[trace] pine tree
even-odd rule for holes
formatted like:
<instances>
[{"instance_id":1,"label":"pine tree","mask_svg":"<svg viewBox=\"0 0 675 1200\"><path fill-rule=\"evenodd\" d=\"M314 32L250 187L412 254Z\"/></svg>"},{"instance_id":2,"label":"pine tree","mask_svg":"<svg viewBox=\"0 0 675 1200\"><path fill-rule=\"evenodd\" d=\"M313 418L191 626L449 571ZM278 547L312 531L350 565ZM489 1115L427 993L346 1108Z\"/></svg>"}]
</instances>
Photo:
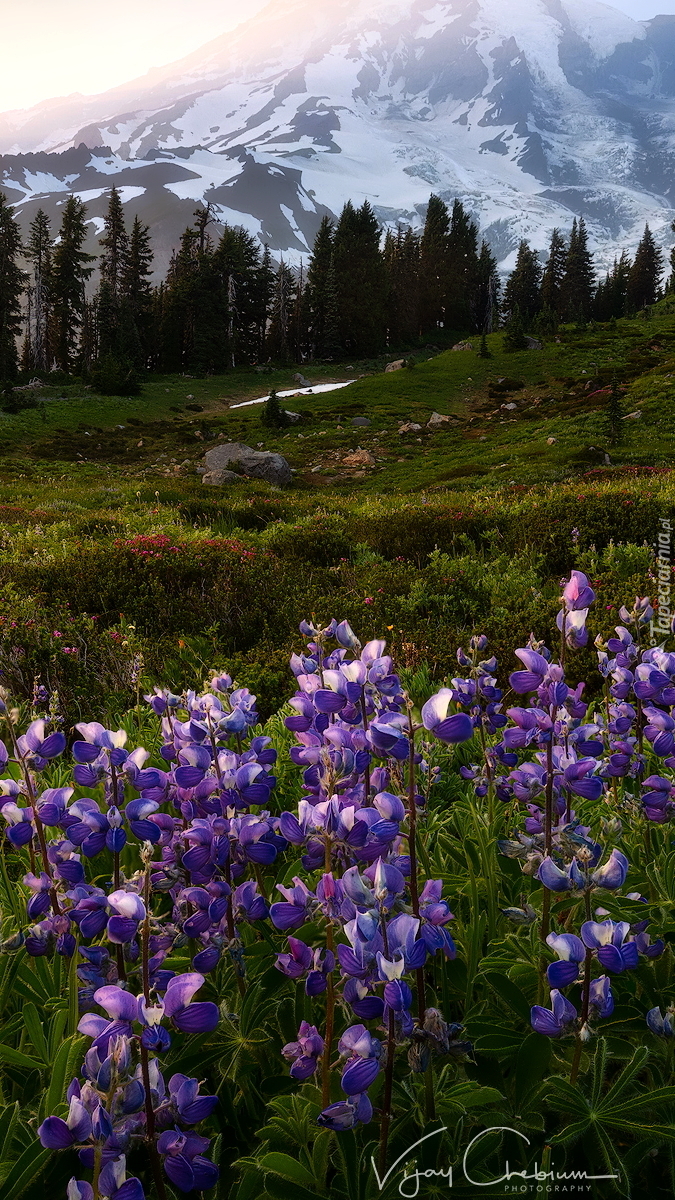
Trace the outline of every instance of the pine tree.
<instances>
[{"instance_id":1,"label":"pine tree","mask_svg":"<svg viewBox=\"0 0 675 1200\"><path fill-rule=\"evenodd\" d=\"M140 368L147 367L150 356L150 331L152 316L152 295L151 280L153 259L154 255L150 244L149 229L136 215L133 222L122 280L122 303L132 323L138 348L136 354L132 355L136 366ZM129 345L132 338L124 337L125 342Z\"/></svg>"},{"instance_id":2,"label":"pine tree","mask_svg":"<svg viewBox=\"0 0 675 1200\"><path fill-rule=\"evenodd\" d=\"M417 341L419 328L419 237L409 228L404 230L400 225L395 236L391 230L387 231L383 253L383 259L387 284L387 321L388 345L409 345Z\"/></svg>"},{"instance_id":3,"label":"pine tree","mask_svg":"<svg viewBox=\"0 0 675 1200\"><path fill-rule=\"evenodd\" d=\"M670 274L666 282L665 289L666 294L671 295L675 292L675 245L671 249L669 256ZM675 221L672 221L670 228L672 233L675 234Z\"/></svg>"},{"instance_id":4,"label":"pine tree","mask_svg":"<svg viewBox=\"0 0 675 1200\"><path fill-rule=\"evenodd\" d=\"M631 269L631 263L627 252L623 251L620 258L614 260L612 269L598 285L594 303L593 314L596 319L603 322L610 321L624 315L626 310L626 303L628 280Z\"/></svg>"},{"instance_id":5,"label":"pine tree","mask_svg":"<svg viewBox=\"0 0 675 1200\"><path fill-rule=\"evenodd\" d=\"M114 185L111 190L107 211L104 220L104 232L99 242L104 251L99 260L100 279L108 284L113 302L118 302L122 292L124 278L127 267L129 241L125 225L121 194Z\"/></svg>"},{"instance_id":6,"label":"pine tree","mask_svg":"<svg viewBox=\"0 0 675 1200\"><path fill-rule=\"evenodd\" d=\"M505 352L514 352L527 349L526 327L519 309L518 305L515 303L509 312L509 319L506 326L503 342L503 347Z\"/></svg>"},{"instance_id":7,"label":"pine tree","mask_svg":"<svg viewBox=\"0 0 675 1200\"><path fill-rule=\"evenodd\" d=\"M560 317L562 313L562 287L566 269L567 249L565 240L559 229L554 228L551 235L548 259L543 271L541 290L541 296L542 308L547 308Z\"/></svg>"},{"instance_id":8,"label":"pine tree","mask_svg":"<svg viewBox=\"0 0 675 1200\"><path fill-rule=\"evenodd\" d=\"M420 257L419 322L422 335L433 333L445 325L445 310L448 286L448 249L450 225L450 216L446 205L438 196L431 194L428 204L424 228L420 245Z\"/></svg>"},{"instance_id":9,"label":"pine tree","mask_svg":"<svg viewBox=\"0 0 675 1200\"><path fill-rule=\"evenodd\" d=\"M21 250L21 236L19 227L13 216L5 194L0 192L0 383L13 381L16 377L18 369L18 350L17 339L21 329L21 299L27 275L19 268L19 257Z\"/></svg>"},{"instance_id":10,"label":"pine tree","mask_svg":"<svg viewBox=\"0 0 675 1200\"><path fill-rule=\"evenodd\" d=\"M267 427L278 428L284 428L289 423L289 418L286 412L281 405L275 388L273 388L263 405L261 416L261 423Z\"/></svg>"},{"instance_id":11,"label":"pine tree","mask_svg":"<svg viewBox=\"0 0 675 1200\"><path fill-rule=\"evenodd\" d=\"M504 294L504 306L511 322L517 309L518 321L524 329L529 329L541 306L541 281L542 273L537 251L533 250L526 240L522 240L519 246L515 268L507 282Z\"/></svg>"},{"instance_id":12,"label":"pine tree","mask_svg":"<svg viewBox=\"0 0 675 1200\"><path fill-rule=\"evenodd\" d=\"M472 302L477 288L479 259L478 250L478 230L460 200L454 200L447 246L447 289L445 305L446 312L445 319L447 328L456 330L461 332L475 328L472 310Z\"/></svg>"},{"instance_id":13,"label":"pine tree","mask_svg":"<svg viewBox=\"0 0 675 1200\"><path fill-rule=\"evenodd\" d=\"M588 237L584 219L580 218L578 222L574 220L565 262L565 273L561 285L560 308L562 318L567 321L576 321L582 323L589 319L592 313L595 290L595 272L593 264L593 257L588 248Z\"/></svg>"},{"instance_id":14,"label":"pine tree","mask_svg":"<svg viewBox=\"0 0 675 1200\"><path fill-rule=\"evenodd\" d=\"M28 238L23 253L31 265L32 281L28 290L29 314L27 333L27 364L25 369L46 372L50 365L49 342L51 296L52 248L51 227L48 215L40 208L29 228Z\"/></svg>"},{"instance_id":15,"label":"pine tree","mask_svg":"<svg viewBox=\"0 0 675 1200\"><path fill-rule=\"evenodd\" d=\"M483 359L488 359L492 357L492 355L487 342L487 338L485 329L483 329L478 353L478 356Z\"/></svg>"},{"instance_id":16,"label":"pine tree","mask_svg":"<svg viewBox=\"0 0 675 1200\"><path fill-rule=\"evenodd\" d=\"M351 355L367 355L379 352L384 347L386 327L386 279L380 245L380 229L370 203L366 200L357 211L350 202L345 205L334 234L333 260L337 290L337 303L340 338L343 349Z\"/></svg>"},{"instance_id":17,"label":"pine tree","mask_svg":"<svg viewBox=\"0 0 675 1200\"><path fill-rule=\"evenodd\" d=\"M644 233L637 249L627 282L626 303L628 311L636 312L655 303L658 298L663 267L663 254L655 242L649 226L646 224Z\"/></svg>"},{"instance_id":18,"label":"pine tree","mask_svg":"<svg viewBox=\"0 0 675 1200\"><path fill-rule=\"evenodd\" d=\"M307 277L306 293L311 357L323 358L326 323L328 279L332 261L333 247L333 222L328 216L324 216L314 241Z\"/></svg>"},{"instance_id":19,"label":"pine tree","mask_svg":"<svg viewBox=\"0 0 675 1200\"><path fill-rule=\"evenodd\" d=\"M61 370L70 371L74 365L78 342L85 306L85 285L94 270L88 264L94 261L94 256L82 250L86 237L86 207L76 196L70 195L64 205L58 243L53 252L52 286L53 305L52 309L54 348L57 363Z\"/></svg>"},{"instance_id":20,"label":"pine tree","mask_svg":"<svg viewBox=\"0 0 675 1200\"><path fill-rule=\"evenodd\" d=\"M276 276L271 321L268 336L268 348L273 358L283 363L290 361L293 356L291 351L293 342L292 323L297 297L297 283L292 270L281 259Z\"/></svg>"},{"instance_id":21,"label":"pine tree","mask_svg":"<svg viewBox=\"0 0 675 1200\"><path fill-rule=\"evenodd\" d=\"M484 333L490 333L498 325L501 285L496 260L487 242L483 240L477 266L477 275L474 295L472 301L473 322L474 328Z\"/></svg>"}]
</instances>

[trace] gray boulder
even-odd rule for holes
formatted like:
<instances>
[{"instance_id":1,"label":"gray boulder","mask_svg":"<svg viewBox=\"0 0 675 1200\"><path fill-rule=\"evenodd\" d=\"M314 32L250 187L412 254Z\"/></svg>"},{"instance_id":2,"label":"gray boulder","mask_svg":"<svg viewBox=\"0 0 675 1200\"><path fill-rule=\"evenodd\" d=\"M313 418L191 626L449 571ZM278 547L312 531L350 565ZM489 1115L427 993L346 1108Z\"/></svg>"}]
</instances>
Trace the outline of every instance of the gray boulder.
<instances>
[{"instance_id":1,"label":"gray boulder","mask_svg":"<svg viewBox=\"0 0 675 1200\"><path fill-rule=\"evenodd\" d=\"M371 421L368 417L359 416L352 418L351 422L352 426L365 428L371 426Z\"/></svg>"},{"instance_id":2,"label":"gray boulder","mask_svg":"<svg viewBox=\"0 0 675 1200\"><path fill-rule=\"evenodd\" d=\"M234 471L249 478L262 479L271 484L281 487L290 485L291 479L291 471L289 465L283 456L275 453L255 450L243 443L227 443L216 446L205 454L204 461L209 474L229 472Z\"/></svg>"},{"instance_id":3,"label":"gray boulder","mask_svg":"<svg viewBox=\"0 0 675 1200\"><path fill-rule=\"evenodd\" d=\"M298 384L302 387L311 387L312 385L310 381L301 373L297 373L293 375L293 381Z\"/></svg>"},{"instance_id":4,"label":"gray boulder","mask_svg":"<svg viewBox=\"0 0 675 1200\"><path fill-rule=\"evenodd\" d=\"M240 483L244 477L228 470L223 471L205 471L202 475L202 483L207 485L218 486L223 486L227 484Z\"/></svg>"}]
</instances>

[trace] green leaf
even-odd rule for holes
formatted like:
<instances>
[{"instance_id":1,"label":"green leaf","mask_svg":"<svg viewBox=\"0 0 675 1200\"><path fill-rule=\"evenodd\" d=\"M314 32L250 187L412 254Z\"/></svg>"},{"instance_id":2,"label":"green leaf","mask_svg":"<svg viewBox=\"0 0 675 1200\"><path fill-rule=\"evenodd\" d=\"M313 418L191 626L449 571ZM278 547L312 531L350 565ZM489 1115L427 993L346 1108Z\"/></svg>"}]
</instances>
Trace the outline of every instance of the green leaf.
<instances>
[{"instance_id":1,"label":"green leaf","mask_svg":"<svg viewBox=\"0 0 675 1200\"><path fill-rule=\"evenodd\" d=\"M269 1152L261 1158L261 1165L265 1171L272 1172L293 1183L298 1184L309 1189L315 1188L316 1181L311 1172L295 1159L288 1155L281 1152Z\"/></svg>"},{"instance_id":2,"label":"green leaf","mask_svg":"<svg viewBox=\"0 0 675 1200\"><path fill-rule=\"evenodd\" d=\"M495 990L498 996L504 1000L520 1019L530 1026L531 1005L519 987L505 974L495 971L486 971L484 977Z\"/></svg>"},{"instance_id":3,"label":"green leaf","mask_svg":"<svg viewBox=\"0 0 675 1200\"><path fill-rule=\"evenodd\" d=\"M550 1040L532 1031L524 1040L519 1051L516 1065L515 1084L516 1104L521 1106L529 1094L535 1089L545 1076L549 1068L552 1050Z\"/></svg>"},{"instance_id":4,"label":"green leaf","mask_svg":"<svg viewBox=\"0 0 675 1200\"><path fill-rule=\"evenodd\" d=\"M3 1182L3 1195L12 1200L17 1200L30 1185L43 1171L52 1157L53 1151L43 1148L39 1140L35 1139L23 1152L13 1165L9 1173Z\"/></svg>"},{"instance_id":5,"label":"green leaf","mask_svg":"<svg viewBox=\"0 0 675 1200\"><path fill-rule=\"evenodd\" d=\"M0 1042L0 1059L5 1061L12 1065L18 1066L33 1070L43 1070L45 1065L15 1049Z\"/></svg>"},{"instance_id":6,"label":"green leaf","mask_svg":"<svg viewBox=\"0 0 675 1200\"><path fill-rule=\"evenodd\" d=\"M17 1100L14 1105L8 1105L4 1110L0 1119L0 1163L4 1163L11 1158L11 1151L14 1134L17 1125L19 1114L19 1104Z\"/></svg>"},{"instance_id":7,"label":"green leaf","mask_svg":"<svg viewBox=\"0 0 675 1200\"><path fill-rule=\"evenodd\" d=\"M65 1092L73 1072L73 1059L81 1057L84 1043L86 1039L76 1036L64 1040L61 1044L56 1055L51 1071L48 1088L45 1097L45 1115L55 1112L58 1105L66 1102Z\"/></svg>"},{"instance_id":8,"label":"green leaf","mask_svg":"<svg viewBox=\"0 0 675 1200\"><path fill-rule=\"evenodd\" d=\"M43 1064L49 1063L49 1052L42 1024L36 1006L31 1002L27 1002L22 1009L23 1021L32 1043Z\"/></svg>"}]
</instances>

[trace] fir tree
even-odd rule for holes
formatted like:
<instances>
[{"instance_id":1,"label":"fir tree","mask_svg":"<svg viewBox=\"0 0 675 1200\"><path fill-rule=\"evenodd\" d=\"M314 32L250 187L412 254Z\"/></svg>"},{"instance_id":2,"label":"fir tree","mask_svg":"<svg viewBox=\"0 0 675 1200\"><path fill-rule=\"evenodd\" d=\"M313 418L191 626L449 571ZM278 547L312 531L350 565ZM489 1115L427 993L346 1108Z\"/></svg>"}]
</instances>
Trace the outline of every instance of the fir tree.
<instances>
[{"instance_id":1,"label":"fir tree","mask_svg":"<svg viewBox=\"0 0 675 1200\"><path fill-rule=\"evenodd\" d=\"M104 232L99 242L104 251L99 260L99 268L101 280L106 282L109 287L112 300L115 304L119 301L127 265L128 251L128 241L120 192L114 185L111 190L107 211L104 220Z\"/></svg>"},{"instance_id":2,"label":"fir tree","mask_svg":"<svg viewBox=\"0 0 675 1200\"><path fill-rule=\"evenodd\" d=\"M261 423L267 427L278 428L284 428L289 422L288 415L281 405L276 391L273 387L263 406L261 414Z\"/></svg>"},{"instance_id":3,"label":"fir tree","mask_svg":"<svg viewBox=\"0 0 675 1200\"><path fill-rule=\"evenodd\" d=\"M541 296L542 308L547 308L560 317L562 310L562 288L566 267L567 249L565 241L559 229L555 228L552 232L550 242L548 259L543 271L541 290Z\"/></svg>"},{"instance_id":4,"label":"fir tree","mask_svg":"<svg viewBox=\"0 0 675 1200\"><path fill-rule=\"evenodd\" d=\"M574 220L565 262L565 272L561 286L560 307L562 319L569 321L584 322L591 317L595 290L595 272L593 264L593 257L588 248L588 237L584 219L580 218L578 222Z\"/></svg>"},{"instance_id":5,"label":"fir tree","mask_svg":"<svg viewBox=\"0 0 675 1200\"><path fill-rule=\"evenodd\" d=\"M626 303L629 312L636 312L655 303L658 298L663 267L663 254L655 242L649 226L646 224L644 233L639 245L627 280Z\"/></svg>"},{"instance_id":6,"label":"fir tree","mask_svg":"<svg viewBox=\"0 0 675 1200\"><path fill-rule=\"evenodd\" d=\"M525 330L525 324L517 304L510 309L509 319L505 331L503 342L503 347L505 352L514 352L527 349L527 340Z\"/></svg>"},{"instance_id":7,"label":"fir tree","mask_svg":"<svg viewBox=\"0 0 675 1200\"><path fill-rule=\"evenodd\" d=\"M13 216L5 194L0 192L0 383L13 381L16 377L18 369L18 350L17 339L21 329L21 299L26 276L19 266L19 255L21 251L21 236L19 227Z\"/></svg>"},{"instance_id":8,"label":"fir tree","mask_svg":"<svg viewBox=\"0 0 675 1200\"><path fill-rule=\"evenodd\" d=\"M58 243L53 252L52 286L52 314L54 333L54 350L58 366L64 371L70 371L74 365L85 304L85 285L94 270L88 264L94 261L94 256L83 250L86 237L86 207L76 196L70 195L64 205Z\"/></svg>"},{"instance_id":9,"label":"fir tree","mask_svg":"<svg viewBox=\"0 0 675 1200\"><path fill-rule=\"evenodd\" d=\"M492 357L492 355L487 342L487 338L485 328L481 335L480 348L479 346L478 356L483 359L488 359Z\"/></svg>"},{"instance_id":10,"label":"fir tree","mask_svg":"<svg viewBox=\"0 0 675 1200\"><path fill-rule=\"evenodd\" d=\"M447 246L447 287L445 303L445 320L447 328L461 331L473 328L472 300L475 295L478 277L478 230L460 200L454 200Z\"/></svg>"},{"instance_id":11,"label":"fir tree","mask_svg":"<svg viewBox=\"0 0 675 1200\"><path fill-rule=\"evenodd\" d=\"M350 202L345 205L337 225L334 237L333 260L337 290L337 302L340 339L344 350L353 355L365 355L379 352L385 344L386 314L386 280L380 246L380 230L370 203L366 200L357 211Z\"/></svg>"},{"instance_id":12,"label":"fir tree","mask_svg":"<svg viewBox=\"0 0 675 1200\"><path fill-rule=\"evenodd\" d=\"M333 222L328 216L324 216L314 241L310 262L307 274L306 297L307 302L310 351L311 357L324 357L324 346L328 297L327 293L329 273L331 268L333 249Z\"/></svg>"},{"instance_id":13,"label":"fir tree","mask_svg":"<svg viewBox=\"0 0 675 1200\"><path fill-rule=\"evenodd\" d=\"M268 337L268 349L273 358L285 363L292 358L291 350L293 342L292 323L297 300L297 283L292 270L282 260L279 265L276 276L271 319Z\"/></svg>"},{"instance_id":14,"label":"fir tree","mask_svg":"<svg viewBox=\"0 0 675 1200\"><path fill-rule=\"evenodd\" d=\"M541 307L541 279L542 273L537 251L533 250L527 241L523 239L520 243L515 267L506 284L504 295L504 306L511 324L517 309L518 322L524 329L528 329Z\"/></svg>"},{"instance_id":15,"label":"fir tree","mask_svg":"<svg viewBox=\"0 0 675 1200\"><path fill-rule=\"evenodd\" d=\"M496 260L487 242L483 240L477 266L477 274L474 294L472 302L473 322L474 328L484 333L490 333L498 324L501 285Z\"/></svg>"},{"instance_id":16,"label":"fir tree","mask_svg":"<svg viewBox=\"0 0 675 1200\"><path fill-rule=\"evenodd\" d=\"M47 214L40 208L29 228L28 238L23 252L31 266L32 280L28 290L29 314L26 339L27 347L25 370L47 372L50 363L49 342L51 291L52 249L51 226Z\"/></svg>"},{"instance_id":17,"label":"fir tree","mask_svg":"<svg viewBox=\"0 0 675 1200\"><path fill-rule=\"evenodd\" d=\"M138 347L137 353L132 356L138 367L147 367L150 355L150 331L152 316L152 295L151 280L153 260L153 252L150 244L149 229L136 215L132 226L122 281L122 302L133 325ZM131 341L125 337L125 341Z\"/></svg>"},{"instance_id":18,"label":"fir tree","mask_svg":"<svg viewBox=\"0 0 675 1200\"><path fill-rule=\"evenodd\" d=\"M404 230L400 225L395 236L391 230L386 235L383 256L387 285L387 328L389 345L411 344L417 340L419 328L419 239L411 229Z\"/></svg>"},{"instance_id":19,"label":"fir tree","mask_svg":"<svg viewBox=\"0 0 675 1200\"><path fill-rule=\"evenodd\" d=\"M615 259L612 269L598 285L594 303L593 316L600 321L610 321L625 314L628 282L631 268L631 261L625 250L619 259Z\"/></svg>"},{"instance_id":20,"label":"fir tree","mask_svg":"<svg viewBox=\"0 0 675 1200\"><path fill-rule=\"evenodd\" d=\"M445 324L445 310L448 286L448 248L450 225L450 216L446 205L438 196L431 194L428 204L424 228L420 245L420 261L419 318L420 330L423 335L434 332Z\"/></svg>"}]
</instances>

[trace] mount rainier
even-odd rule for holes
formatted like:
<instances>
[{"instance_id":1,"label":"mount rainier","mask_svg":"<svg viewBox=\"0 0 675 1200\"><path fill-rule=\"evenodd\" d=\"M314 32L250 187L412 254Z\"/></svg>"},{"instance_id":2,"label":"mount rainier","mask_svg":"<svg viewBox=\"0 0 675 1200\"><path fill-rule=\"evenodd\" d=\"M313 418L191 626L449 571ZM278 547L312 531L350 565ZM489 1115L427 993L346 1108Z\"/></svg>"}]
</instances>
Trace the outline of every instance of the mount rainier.
<instances>
[{"instance_id":1,"label":"mount rainier","mask_svg":"<svg viewBox=\"0 0 675 1200\"><path fill-rule=\"evenodd\" d=\"M600 264L608 264L618 248L634 247L647 220L656 234L668 238L675 199L675 16L639 22L593 0L296 0L276 0L250 21L185 58L122 87L91 97L75 95L0 115L0 184L25 227L41 206L57 221L65 195L74 191L87 203L93 238L101 229L110 185L116 183L128 208L151 226L161 271L198 203L211 202L216 220L243 226L293 262L306 255L323 214L339 212L345 200L370 200L382 224L420 223L430 191L449 201L458 196L474 214L503 267L511 266L521 236L543 249L553 226L568 227L575 215L584 215Z\"/></svg>"}]
</instances>

